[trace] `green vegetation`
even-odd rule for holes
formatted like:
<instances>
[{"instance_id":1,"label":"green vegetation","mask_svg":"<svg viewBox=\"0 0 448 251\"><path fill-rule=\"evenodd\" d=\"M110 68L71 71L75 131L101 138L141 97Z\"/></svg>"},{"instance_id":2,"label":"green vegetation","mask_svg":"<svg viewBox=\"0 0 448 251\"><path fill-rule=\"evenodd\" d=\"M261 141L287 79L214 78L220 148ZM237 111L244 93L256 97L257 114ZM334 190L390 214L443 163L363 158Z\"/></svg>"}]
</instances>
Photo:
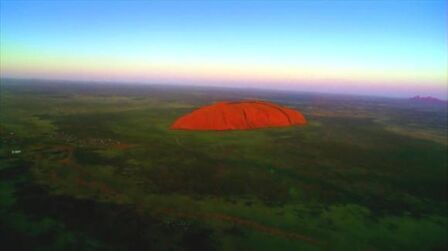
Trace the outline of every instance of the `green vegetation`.
<instances>
[{"instance_id":1,"label":"green vegetation","mask_svg":"<svg viewBox=\"0 0 448 251\"><path fill-rule=\"evenodd\" d=\"M415 105L403 100L222 89L138 86L91 85L80 83L54 83L2 80L0 98L0 242L14 250L366 250L443 250L448 248L446 110L443 106ZM168 127L178 117L197 107L214 101L245 98L265 99L299 109L309 120L308 126L245 131L207 132L173 131ZM21 153L11 154L17 148Z\"/></svg>"}]
</instances>

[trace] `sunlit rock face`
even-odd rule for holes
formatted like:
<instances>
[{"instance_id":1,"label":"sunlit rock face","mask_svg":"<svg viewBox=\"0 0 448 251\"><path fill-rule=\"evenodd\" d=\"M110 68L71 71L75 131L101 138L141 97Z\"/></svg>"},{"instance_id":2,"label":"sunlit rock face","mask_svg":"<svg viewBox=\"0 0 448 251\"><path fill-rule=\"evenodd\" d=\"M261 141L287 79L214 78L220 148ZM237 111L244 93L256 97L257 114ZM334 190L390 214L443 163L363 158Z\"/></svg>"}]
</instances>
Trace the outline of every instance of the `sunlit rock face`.
<instances>
[{"instance_id":1,"label":"sunlit rock face","mask_svg":"<svg viewBox=\"0 0 448 251\"><path fill-rule=\"evenodd\" d=\"M268 102L262 101L242 101L240 102L220 102L207 106L202 107L194 111L179 118L172 124L171 129L184 130L214 130L218 131L227 130L245 130L268 127L276 127L297 126L307 124L305 117L299 112L295 110Z\"/></svg>"}]
</instances>

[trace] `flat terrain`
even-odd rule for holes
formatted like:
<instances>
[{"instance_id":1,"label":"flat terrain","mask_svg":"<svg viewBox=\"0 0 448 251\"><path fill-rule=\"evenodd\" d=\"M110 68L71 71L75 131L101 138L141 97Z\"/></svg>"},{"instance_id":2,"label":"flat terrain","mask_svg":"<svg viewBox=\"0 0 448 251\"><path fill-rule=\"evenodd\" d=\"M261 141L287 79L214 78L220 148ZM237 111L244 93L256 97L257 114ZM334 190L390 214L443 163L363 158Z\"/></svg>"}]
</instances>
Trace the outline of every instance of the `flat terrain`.
<instances>
[{"instance_id":1,"label":"flat terrain","mask_svg":"<svg viewBox=\"0 0 448 251\"><path fill-rule=\"evenodd\" d=\"M447 108L443 105L421 104L402 99L215 88L155 86L33 81L0 80L0 242L6 250L308 250L444 250L448 249L447 168ZM244 131L209 132L173 131L168 128L176 118L203 105L218 101L242 99L266 100L297 109L305 115L310 124L301 127L273 128Z\"/></svg>"}]
</instances>

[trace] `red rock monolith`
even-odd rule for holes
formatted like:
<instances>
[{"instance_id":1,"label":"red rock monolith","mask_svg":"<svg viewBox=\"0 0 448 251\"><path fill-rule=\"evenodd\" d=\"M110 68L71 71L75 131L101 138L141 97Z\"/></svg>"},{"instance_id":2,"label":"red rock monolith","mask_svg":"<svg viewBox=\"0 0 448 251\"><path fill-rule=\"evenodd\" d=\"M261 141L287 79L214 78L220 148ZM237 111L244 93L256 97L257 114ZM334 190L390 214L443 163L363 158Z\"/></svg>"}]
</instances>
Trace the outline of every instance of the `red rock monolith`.
<instances>
[{"instance_id":1,"label":"red rock monolith","mask_svg":"<svg viewBox=\"0 0 448 251\"><path fill-rule=\"evenodd\" d=\"M245 130L268 127L281 127L302 125L306 124L306 119L301 113L293 109L274 104L269 102L261 101L243 101L239 102L220 102L207 106L202 107L194 111L179 118L172 124L171 129L184 130Z\"/></svg>"}]
</instances>

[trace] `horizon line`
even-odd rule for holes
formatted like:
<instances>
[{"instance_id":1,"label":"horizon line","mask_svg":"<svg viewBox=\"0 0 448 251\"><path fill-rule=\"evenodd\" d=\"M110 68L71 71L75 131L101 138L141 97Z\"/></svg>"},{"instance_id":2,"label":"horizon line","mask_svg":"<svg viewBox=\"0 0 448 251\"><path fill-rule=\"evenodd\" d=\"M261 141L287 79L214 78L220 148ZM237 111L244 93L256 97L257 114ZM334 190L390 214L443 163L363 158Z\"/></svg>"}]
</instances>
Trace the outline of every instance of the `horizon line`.
<instances>
[{"instance_id":1,"label":"horizon line","mask_svg":"<svg viewBox=\"0 0 448 251\"><path fill-rule=\"evenodd\" d=\"M117 80L118 81L110 80L96 80L74 79L47 78L35 77L7 77L0 76L0 82L3 80L32 81L39 81L60 82L84 84L115 84L123 86L127 84L153 86L187 87L200 87L215 88L232 89L255 90L266 91L289 92L308 94L319 94L326 95L347 96L370 97L397 99L407 99L419 96L420 97L432 97L448 103L448 98L446 99L436 97L429 95L424 95L418 94L407 96L402 96L392 95L388 96L379 94L346 93L329 91L318 91L302 90L294 88L273 88L256 86L214 85L209 85L197 82L197 84L188 83L164 82L135 81Z\"/></svg>"}]
</instances>

